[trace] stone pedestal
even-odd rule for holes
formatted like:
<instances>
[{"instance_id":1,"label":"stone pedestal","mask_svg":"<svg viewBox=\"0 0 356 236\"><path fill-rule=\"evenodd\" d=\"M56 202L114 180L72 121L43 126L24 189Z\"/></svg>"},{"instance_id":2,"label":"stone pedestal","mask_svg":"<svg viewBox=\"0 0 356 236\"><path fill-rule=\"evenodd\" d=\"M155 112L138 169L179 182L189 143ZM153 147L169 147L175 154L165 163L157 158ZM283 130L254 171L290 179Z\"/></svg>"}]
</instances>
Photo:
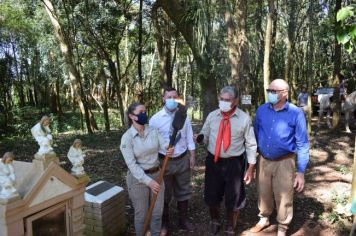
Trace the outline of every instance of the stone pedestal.
<instances>
[{"instance_id":1,"label":"stone pedestal","mask_svg":"<svg viewBox=\"0 0 356 236\"><path fill-rule=\"evenodd\" d=\"M108 182L104 181L100 181L87 187L85 195L84 218L85 227L84 234L88 236L99 236L124 235L127 227L126 224L127 222L125 214L125 207L126 197L123 188L114 185Z\"/></svg>"},{"instance_id":2,"label":"stone pedestal","mask_svg":"<svg viewBox=\"0 0 356 236\"><path fill-rule=\"evenodd\" d=\"M36 153L33 160L33 163L35 167L42 171L44 171L48 166L51 162L54 162L59 165L59 159L56 154L57 153L52 152L51 153L43 154L45 155L40 155Z\"/></svg>"}]
</instances>

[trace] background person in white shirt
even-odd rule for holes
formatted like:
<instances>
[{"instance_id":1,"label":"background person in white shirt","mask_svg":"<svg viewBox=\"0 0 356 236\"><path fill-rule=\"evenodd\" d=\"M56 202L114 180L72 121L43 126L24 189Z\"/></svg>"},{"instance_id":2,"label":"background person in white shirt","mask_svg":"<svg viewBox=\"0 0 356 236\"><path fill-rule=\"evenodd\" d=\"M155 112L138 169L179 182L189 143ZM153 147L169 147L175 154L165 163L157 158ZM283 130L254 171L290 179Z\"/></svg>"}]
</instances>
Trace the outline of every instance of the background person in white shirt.
<instances>
[{"instance_id":1,"label":"background person in white shirt","mask_svg":"<svg viewBox=\"0 0 356 236\"><path fill-rule=\"evenodd\" d=\"M162 224L161 235L167 235L169 222L169 205L173 196L177 202L179 217L179 225L181 229L186 230L190 232L193 231L193 227L188 221L187 210L188 212L188 201L191 197L192 193L191 172L195 163L195 144L193 138L193 131L188 116L183 127L179 132L178 132L174 149L174 153L168 163L164 178L166 188L165 189L165 197L163 214L162 219ZM163 108L152 117L149 122L150 126L158 129L159 132L167 143L169 141L173 131L172 124L173 118L178 106L177 100L179 97L178 92L173 88L168 88L164 90L163 100L165 104ZM161 163L163 161L165 150L160 148L159 154Z\"/></svg>"}]
</instances>

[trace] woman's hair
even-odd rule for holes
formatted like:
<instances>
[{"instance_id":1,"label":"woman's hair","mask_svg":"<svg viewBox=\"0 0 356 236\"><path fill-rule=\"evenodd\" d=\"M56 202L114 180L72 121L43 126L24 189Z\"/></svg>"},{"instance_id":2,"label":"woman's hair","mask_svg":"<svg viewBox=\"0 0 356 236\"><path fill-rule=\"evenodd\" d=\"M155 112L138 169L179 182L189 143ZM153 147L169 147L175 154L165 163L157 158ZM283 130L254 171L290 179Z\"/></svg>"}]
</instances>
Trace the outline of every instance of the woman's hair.
<instances>
[{"instance_id":1,"label":"woman's hair","mask_svg":"<svg viewBox=\"0 0 356 236\"><path fill-rule=\"evenodd\" d=\"M1 161L4 163L9 159L12 161L15 159L15 155L11 152L6 152L3 156Z\"/></svg>"},{"instance_id":2,"label":"woman's hair","mask_svg":"<svg viewBox=\"0 0 356 236\"><path fill-rule=\"evenodd\" d=\"M129 114L134 114L133 112L138 106L143 105L142 103L138 102L134 102L130 104L126 112L125 113L125 122L128 127L130 127L132 124L132 120L129 118Z\"/></svg>"},{"instance_id":3,"label":"woman's hair","mask_svg":"<svg viewBox=\"0 0 356 236\"><path fill-rule=\"evenodd\" d=\"M72 146L75 147L75 146L78 142L81 146L82 143L80 139L75 139Z\"/></svg>"},{"instance_id":4,"label":"woman's hair","mask_svg":"<svg viewBox=\"0 0 356 236\"><path fill-rule=\"evenodd\" d=\"M40 123L42 126L45 120L51 121L49 120L51 119L47 116L43 116L40 121Z\"/></svg>"}]
</instances>

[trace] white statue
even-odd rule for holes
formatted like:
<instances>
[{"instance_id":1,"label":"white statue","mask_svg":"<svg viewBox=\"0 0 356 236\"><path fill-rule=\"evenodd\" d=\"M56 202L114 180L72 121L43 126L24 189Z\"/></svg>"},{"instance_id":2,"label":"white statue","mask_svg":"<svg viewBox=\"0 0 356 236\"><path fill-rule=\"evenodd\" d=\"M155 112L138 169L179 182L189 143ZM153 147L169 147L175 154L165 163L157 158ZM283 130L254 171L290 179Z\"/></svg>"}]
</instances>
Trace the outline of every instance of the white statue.
<instances>
[{"instance_id":1,"label":"white statue","mask_svg":"<svg viewBox=\"0 0 356 236\"><path fill-rule=\"evenodd\" d=\"M50 120L48 116L43 116L39 122L33 127L32 126L31 132L33 136L38 143L40 147L37 153L37 154L41 156L45 154L53 152L52 143L53 145L53 138L51 134L51 131L49 127Z\"/></svg>"},{"instance_id":2,"label":"white statue","mask_svg":"<svg viewBox=\"0 0 356 236\"><path fill-rule=\"evenodd\" d=\"M0 161L0 187L1 189L0 194L0 198L4 199L8 199L12 197L18 196L17 190L16 190L14 186L16 178L15 177L14 169L12 163L15 157L13 153L9 152L6 152L3 157Z\"/></svg>"},{"instance_id":3,"label":"white statue","mask_svg":"<svg viewBox=\"0 0 356 236\"><path fill-rule=\"evenodd\" d=\"M79 139L75 139L72 146L70 148L67 155L73 166L71 170L72 174L76 176L86 175L83 167L85 154L83 152L81 148L81 140Z\"/></svg>"}]
</instances>

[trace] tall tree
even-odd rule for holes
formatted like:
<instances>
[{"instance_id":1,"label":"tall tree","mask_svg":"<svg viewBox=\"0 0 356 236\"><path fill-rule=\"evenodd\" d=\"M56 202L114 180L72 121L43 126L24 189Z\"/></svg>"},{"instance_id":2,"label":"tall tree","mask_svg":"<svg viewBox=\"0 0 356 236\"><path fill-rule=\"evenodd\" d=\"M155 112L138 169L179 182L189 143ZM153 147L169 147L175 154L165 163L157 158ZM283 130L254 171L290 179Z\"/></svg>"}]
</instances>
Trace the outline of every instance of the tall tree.
<instances>
[{"instance_id":1,"label":"tall tree","mask_svg":"<svg viewBox=\"0 0 356 236\"><path fill-rule=\"evenodd\" d=\"M159 10L159 6L157 2L155 2L152 8L152 16L153 24L155 28L155 33L154 35L157 42L157 46L160 63L160 81L161 87L172 87L172 79L173 71L171 43L172 43L172 29L170 21L166 13L164 12L161 13Z\"/></svg>"},{"instance_id":2,"label":"tall tree","mask_svg":"<svg viewBox=\"0 0 356 236\"><path fill-rule=\"evenodd\" d=\"M267 94L266 89L267 89L270 82L270 59L272 40L272 25L275 12L274 0L268 0L268 10L267 23L265 35L265 41L264 56L263 71L264 91L265 97L265 101L267 101Z\"/></svg>"},{"instance_id":3,"label":"tall tree","mask_svg":"<svg viewBox=\"0 0 356 236\"><path fill-rule=\"evenodd\" d=\"M137 57L138 65L138 88L138 92L137 90L138 96L138 100L142 102L143 102L144 97L143 84L142 63L142 56L143 44L142 40L143 30L143 20L142 22L143 14L143 0L139 0L139 9L138 26L139 30L138 37L138 59Z\"/></svg>"},{"instance_id":4,"label":"tall tree","mask_svg":"<svg viewBox=\"0 0 356 236\"><path fill-rule=\"evenodd\" d=\"M249 93L249 83L248 79L249 75L249 65L248 42L246 32L247 0L236 0L234 3L234 14L231 13L230 6L230 0L225 0L225 7L226 7L224 16L227 28L228 42L229 54L229 58L231 69L231 76L233 83L235 83L241 95ZM238 22L235 26L234 22ZM235 21L232 19L235 18Z\"/></svg>"},{"instance_id":5,"label":"tall tree","mask_svg":"<svg viewBox=\"0 0 356 236\"><path fill-rule=\"evenodd\" d=\"M216 108L217 104L217 100L216 97L217 93L215 76L211 68L210 42L209 41L210 34L212 27L211 17L209 14L209 9L212 5L209 0L186 2L185 6L180 0L157 0L156 2L161 6L173 22L186 41L192 51L197 66L198 76L201 86L201 97L203 101L203 119L205 119L210 111ZM188 17L190 12L195 12L197 5L203 8L200 12L202 15L195 16L191 18Z\"/></svg>"},{"instance_id":6,"label":"tall tree","mask_svg":"<svg viewBox=\"0 0 356 236\"><path fill-rule=\"evenodd\" d=\"M340 83L341 59L341 44L338 43L337 38L337 31L340 27L341 26L341 22L337 21L337 17L336 16L339 9L341 9L341 5L342 1L340 0L336 0L335 5L335 15L334 20L335 24L334 33L335 38L334 41L334 52L333 79L332 83L334 90L333 96L333 100L332 113L333 111L332 120L332 125L333 129L337 128L340 122L340 113L341 108L340 101L340 91L339 87Z\"/></svg>"},{"instance_id":7,"label":"tall tree","mask_svg":"<svg viewBox=\"0 0 356 236\"><path fill-rule=\"evenodd\" d=\"M58 15L53 6L52 2L49 0L42 0L43 3L50 19L54 30L54 33L60 45L60 48L63 55L65 61L68 67L70 81L74 89L74 94L77 101L79 105L81 113L85 118L86 125L88 133L93 133L93 126L91 125L91 121L89 115L88 106L83 89L82 90L81 83L80 74L76 66L73 51L72 42L70 42L70 36L65 34L59 21Z\"/></svg>"}]
</instances>

